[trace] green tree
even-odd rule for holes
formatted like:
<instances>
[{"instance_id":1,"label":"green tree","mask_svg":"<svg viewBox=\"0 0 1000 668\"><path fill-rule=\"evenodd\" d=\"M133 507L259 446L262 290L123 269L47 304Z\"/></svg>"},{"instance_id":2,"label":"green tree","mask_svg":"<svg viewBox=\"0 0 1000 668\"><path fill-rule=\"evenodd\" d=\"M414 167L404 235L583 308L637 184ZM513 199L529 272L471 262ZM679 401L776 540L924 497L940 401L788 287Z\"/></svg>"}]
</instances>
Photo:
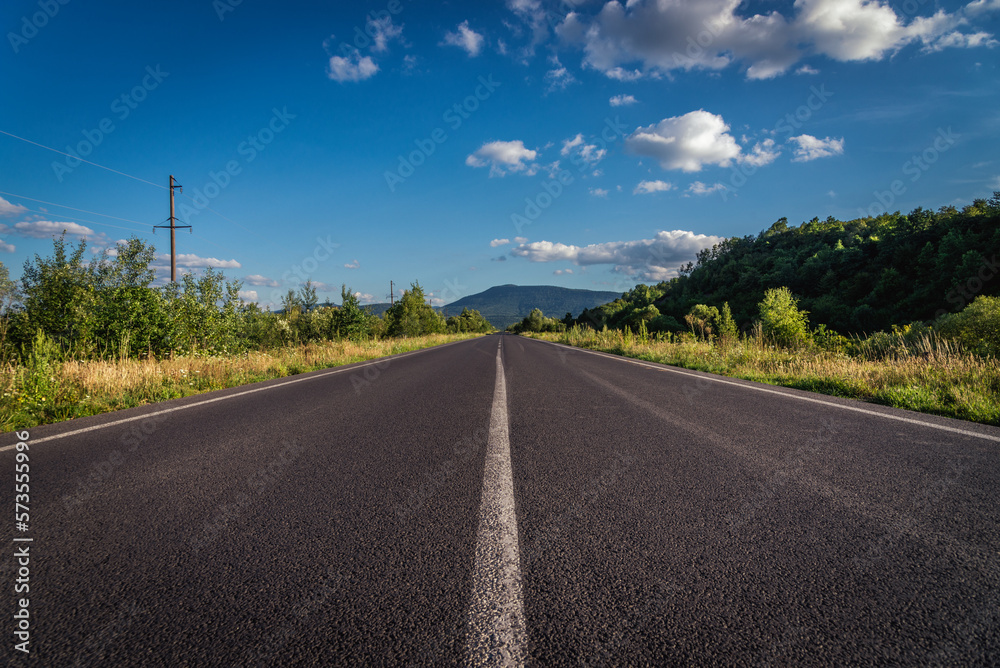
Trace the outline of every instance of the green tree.
<instances>
[{"instance_id":1,"label":"green tree","mask_svg":"<svg viewBox=\"0 0 1000 668\"><path fill-rule=\"evenodd\" d=\"M787 287L766 290L763 300L758 305L762 325L764 334L770 338L779 345L790 347L798 347L807 344L810 339L807 312L799 310L797 306L798 302Z\"/></svg>"},{"instance_id":2,"label":"green tree","mask_svg":"<svg viewBox=\"0 0 1000 668\"><path fill-rule=\"evenodd\" d=\"M720 314L718 308L701 304L696 304L684 318L693 333L705 339L710 339L717 333L716 324Z\"/></svg>"},{"instance_id":3,"label":"green tree","mask_svg":"<svg viewBox=\"0 0 1000 668\"><path fill-rule=\"evenodd\" d=\"M337 309L334 320L336 329L336 336L357 340L368 338L373 335L373 316L362 308L358 298L346 285L342 283L341 298L341 306Z\"/></svg>"},{"instance_id":4,"label":"green tree","mask_svg":"<svg viewBox=\"0 0 1000 668\"><path fill-rule=\"evenodd\" d=\"M92 264L96 294L95 303L95 330L97 340L103 343L108 353L125 357L135 354L160 354L165 348L171 327L162 293L149 286L155 280L155 272L150 266L155 258L155 247L133 237L118 244L113 257L107 248Z\"/></svg>"},{"instance_id":5,"label":"green tree","mask_svg":"<svg viewBox=\"0 0 1000 668\"><path fill-rule=\"evenodd\" d=\"M413 282L409 290L404 291L402 296L396 304L386 311L385 315L388 335L395 337L412 337L435 333L442 333L445 329L445 321L427 302L423 289L418 282Z\"/></svg>"},{"instance_id":6,"label":"green tree","mask_svg":"<svg viewBox=\"0 0 1000 668\"><path fill-rule=\"evenodd\" d=\"M39 329L60 344L64 350L72 347L80 354L89 354L94 347L94 315L95 283L93 274L84 261L86 242L81 240L76 247L67 248L65 233L53 241L53 256L44 259L36 253L34 259L25 262L21 281L24 305L24 318L19 321L19 340L27 345Z\"/></svg>"},{"instance_id":7,"label":"green tree","mask_svg":"<svg viewBox=\"0 0 1000 668\"><path fill-rule=\"evenodd\" d=\"M724 302L720 313L716 320L717 324L717 332L720 340L729 341L735 341L738 337L738 329L735 321L732 315L730 307L728 302Z\"/></svg>"}]
</instances>

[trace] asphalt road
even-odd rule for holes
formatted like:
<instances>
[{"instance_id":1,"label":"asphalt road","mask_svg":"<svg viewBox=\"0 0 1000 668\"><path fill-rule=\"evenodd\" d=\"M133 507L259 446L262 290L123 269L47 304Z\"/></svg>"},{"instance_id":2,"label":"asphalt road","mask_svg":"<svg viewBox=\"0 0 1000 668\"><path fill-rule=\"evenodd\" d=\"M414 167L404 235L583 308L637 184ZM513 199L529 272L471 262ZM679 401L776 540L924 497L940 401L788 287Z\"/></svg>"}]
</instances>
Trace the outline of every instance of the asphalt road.
<instances>
[{"instance_id":1,"label":"asphalt road","mask_svg":"<svg viewBox=\"0 0 1000 668\"><path fill-rule=\"evenodd\" d=\"M1 656L15 665L65 666L342 665L554 664L559 665L999 665L1000 650L1000 429L600 355L512 336L492 336L371 362L30 430L30 530L18 533L14 525L15 435L0 435L0 474L10 525L0 576L9 593ZM15 650L18 564L14 552L30 548L30 655Z\"/></svg>"}]
</instances>

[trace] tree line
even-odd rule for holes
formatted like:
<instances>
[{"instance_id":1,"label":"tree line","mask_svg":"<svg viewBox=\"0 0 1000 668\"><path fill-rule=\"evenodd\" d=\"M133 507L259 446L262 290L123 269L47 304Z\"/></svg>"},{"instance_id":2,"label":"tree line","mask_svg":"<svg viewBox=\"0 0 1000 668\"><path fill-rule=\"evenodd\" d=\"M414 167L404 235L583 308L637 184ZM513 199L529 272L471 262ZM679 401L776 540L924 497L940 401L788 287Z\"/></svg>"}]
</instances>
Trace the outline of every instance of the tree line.
<instances>
[{"instance_id":1,"label":"tree line","mask_svg":"<svg viewBox=\"0 0 1000 668\"><path fill-rule=\"evenodd\" d=\"M960 210L948 205L935 211L918 208L905 215L898 212L848 221L814 219L795 228L783 217L757 235L730 238L698 253L696 260L681 268L677 277L654 285L639 284L616 301L583 311L578 318L564 319L565 324L614 329L645 327L649 332L677 332L692 328L688 316L701 321L714 320L697 308L728 308L737 327L745 333L761 320L761 304L768 292L784 288L810 322L827 330L859 337L912 323L956 322L949 315L958 314L980 297L996 297L1000 292L1000 191L987 200L979 199Z\"/></svg>"},{"instance_id":2,"label":"tree line","mask_svg":"<svg viewBox=\"0 0 1000 668\"><path fill-rule=\"evenodd\" d=\"M0 263L0 355L7 360L23 359L40 339L56 345L67 358L86 359L154 356L158 358L178 354L238 354L251 350L328 340L418 336L433 333L494 331L488 321L476 311L465 310L459 315L445 319L428 304L422 287L416 281L381 318L367 311L346 285L341 288L341 305L320 304L311 281L283 297L281 312L271 312L238 297L243 284L209 267L200 275L184 273L178 282L155 288L154 247L133 237L87 261L85 241L70 245L64 236L54 239L52 255L26 260L20 281L10 280L8 269Z\"/></svg>"}]
</instances>

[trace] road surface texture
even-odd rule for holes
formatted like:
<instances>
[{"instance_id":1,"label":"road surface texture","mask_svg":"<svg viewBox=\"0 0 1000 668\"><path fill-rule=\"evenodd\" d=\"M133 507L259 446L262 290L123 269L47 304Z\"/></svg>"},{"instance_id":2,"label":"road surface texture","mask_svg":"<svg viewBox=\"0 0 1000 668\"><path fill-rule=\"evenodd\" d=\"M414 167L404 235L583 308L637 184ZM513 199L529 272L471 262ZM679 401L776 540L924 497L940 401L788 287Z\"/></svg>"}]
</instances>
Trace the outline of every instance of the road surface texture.
<instances>
[{"instance_id":1,"label":"road surface texture","mask_svg":"<svg viewBox=\"0 0 1000 668\"><path fill-rule=\"evenodd\" d=\"M20 533L14 523L15 434L0 435L3 500L11 515L8 544L0 568L9 593L2 656L14 665L64 666L349 665L998 665L1000 656L1000 429L725 378L504 335L490 336L370 362L30 430L30 528ZM30 547L30 655L15 650L19 565L14 553Z\"/></svg>"}]
</instances>

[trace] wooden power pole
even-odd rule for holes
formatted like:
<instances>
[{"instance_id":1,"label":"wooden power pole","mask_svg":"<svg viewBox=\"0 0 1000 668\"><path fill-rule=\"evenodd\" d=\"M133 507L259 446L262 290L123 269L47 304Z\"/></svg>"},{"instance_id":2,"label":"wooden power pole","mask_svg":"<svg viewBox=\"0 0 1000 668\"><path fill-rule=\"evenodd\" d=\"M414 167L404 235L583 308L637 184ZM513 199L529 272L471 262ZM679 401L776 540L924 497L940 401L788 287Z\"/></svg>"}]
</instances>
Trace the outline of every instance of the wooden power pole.
<instances>
[{"instance_id":1,"label":"wooden power pole","mask_svg":"<svg viewBox=\"0 0 1000 668\"><path fill-rule=\"evenodd\" d=\"M154 228L166 228L170 229L171 280L171 282L176 282L176 246L175 233L176 229L190 229L191 225L176 225L174 197L174 188L178 189L183 192L181 185L175 183L174 177L170 174L169 181L169 198L170 210L169 225L164 225L154 226Z\"/></svg>"},{"instance_id":2,"label":"wooden power pole","mask_svg":"<svg viewBox=\"0 0 1000 668\"><path fill-rule=\"evenodd\" d=\"M394 304L393 281L390 281L390 295L391 305L395 305Z\"/></svg>"}]
</instances>

